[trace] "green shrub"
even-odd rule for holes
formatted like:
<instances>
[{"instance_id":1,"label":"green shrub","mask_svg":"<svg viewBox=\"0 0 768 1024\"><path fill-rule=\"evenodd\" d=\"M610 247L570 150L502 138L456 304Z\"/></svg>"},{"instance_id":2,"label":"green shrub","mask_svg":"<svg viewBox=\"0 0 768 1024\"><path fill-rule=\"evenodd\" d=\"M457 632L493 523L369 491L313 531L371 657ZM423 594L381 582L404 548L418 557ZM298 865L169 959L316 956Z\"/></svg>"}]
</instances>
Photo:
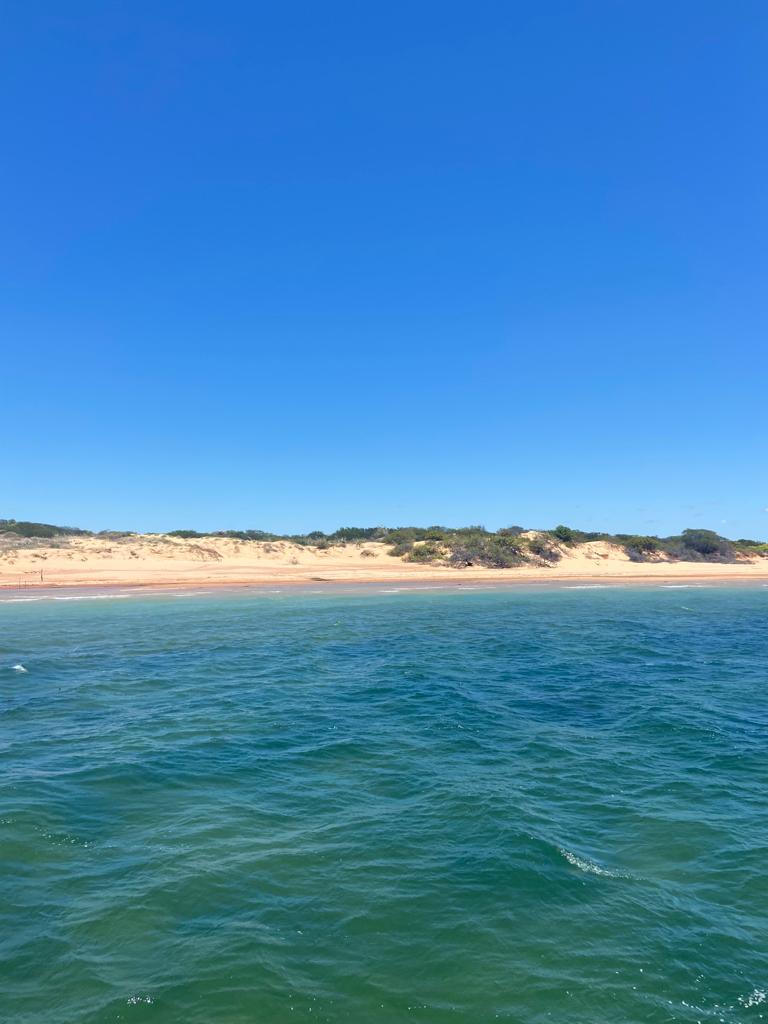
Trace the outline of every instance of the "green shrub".
<instances>
[{"instance_id":1,"label":"green shrub","mask_svg":"<svg viewBox=\"0 0 768 1024\"><path fill-rule=\"evenodd\" d=\"M732 541L710 530L686 529L680 535L663 538L632 534L610 534L582 531L560 524L529 539L521 536L525 531L519 526L504 527L493 533L478 525L455 528L437 525L425 527L342 527L330 534L317 530L306 534L282 535L256 529L207 532L185 529L171 531L166 536L188 540L210 537L221 537L244 541L285 542L326 550L335 545L381 541L387 544L389 555L419 562L427 562L439 559L458 566L481 565L496 568L503 568L524 564L532 559L551 563L562 557L557 545L572 546L591 541L602 540L622 546L633 561L645 561L666 553L671 558L688 561L733 562L739 555L768 556L768 543L744 538ZM36 522L0 519L0 533L10 533L22 538L43 539L71 536L93 536L91 531ZM125 531L101 531L99 536L116 539L135 535ZM363 555L370 557L375 553L363 551Z\"/></svg>"},{"instance_id":2,"label":"green shrub","mask_svg":"<svg viewBox=\"0 0 768 1024\"><path fill-rule=\"evenodd\" d=\"M508 568L526 564L527 558L521 544L516 538L505 536L476 534L457 539L452 546L450 561L451 565L466 567L478 565L495 568Z\"/></svg>"},{"instance_id":3,"label":"green shrub","mask_svg":"<svg viewBox=\"0 0 768 1024\"><path fill-rule=\"evenodd\" d=\"M549 532L552 537L561 542L567 545L573 545L576 541L578 532L562 524L557 526Z\"/></svg>"},{"instance_id":4,"label":"green shrub","mask_svg":"<svg viewBox=\"0 0 768 1024\"><path fill-rule=\"evenodd\" d=\"M647 561L662 550L662 542L656 536L616 534L614 539L620 543L631 561L640 562Z\"/></svg>"},{"instance_id":5,"label":"green shrub","mask_svg":"<svg viewBox=\"0 0 768 1024\"><path fill-rule=\"evenodd\" d=\"M733 542L734 546L739 553L750 555L757 555L762 556L768 554L768 543L755 540L745 539L742 538Z\"/></svg>"},{"instance_id":6,"label":"green shrub","mask_svg":"<svg viewBox=\"0 0 768 1024\"><path fill-rule=\"evenodd\" d=\"M548 531L551 536L560 542L570 546L577 544L603 540L610 541L613 539L612 535L597 531L584 531L570 528L561 524L556 527L552 530Z\"/></svg>"},{"instance_id":7,"label":"green shrub","mask_svg":"<svg viewBox=\"0 0 768 1024\"><path fill-rule=\"evenodd\" d=\"M279 535L265 531L252 529L248 530L235 530L217 531L207 536L222 537L246 541L259 541L261 542L282 539Z\"/></svg>"},{"instance_id":8,"label":"green shrub","mask_svg":"<svg viewBox=\"0 0 768 1024\"><path fill-rule=\"evenodd\" d=\"M547 536L543 535L538 535L528 540L528 548L530 552L538 558L548 562L558 561L562 556L561 552L553 545Z\"/></svg>"},{"instance_id":9,"label":"green shrub","mask_svg":"<svg viewBox=\"0 0 768 1024\"><path fill-rule=\"evenodd\" d=\"M431 562L442 557L443 550L440 544L432 541L427 541L414 545L407 556L407 560L413 562Z\"/></svg>"},{"instance_id":10,"label":"green shrub","mask_svg":"<svg viewBox=\"0 0 768 1024\"><path fill-rule=\"evenodd\" d=\"M394 557L403 557L408 555L413 550L414 542L407 540L401 540L391 545L389 549L388 554Z\"/></svg>"},{"instance_id":11,"label":"green shrub","mask_svg":"<svg viewBox=\"0 0 768 1024\"><path fill-rule=\"evenodd\" d=\"M735 560L736 552L733 543L713 531L700 529L685 529L679 537L666 538L663 544L664 549L672 556L680 560L691 561L701 561L724 562Z\"/></svg>"},{"instance_id":12,"label":"green shrub","mask_svg":"<svg viewBox=\"0 0 768 1024\"><path fill-rule=\"evenodd\" d=\"M379 527L361 528L363 527L343 527L328 536L330 540L337 543L346 543L358 541L372 540L379 539L383 532L383 528Z\"/></svg>"},{"instance_id":13,"label":"green shrub","mask_svg":"<svg viewBox=\"0 0 768 1024\"><path fill-rule=\"evenodd\" d=\"M71 527L65 527L49 524L25 521L18 521L11 519L0 519L0 532L12 533L22 537L47 539L59 536L92 536L92 531Z\"/></svg>"},{"instance_id":14,"label":"green shrub","mask_svg":"<svg viewBox=\"0 0 768 1024\"><path fill-rule=\"evenodd\" d=\"M425 534L425 540L442 541L451 532L444 527L438 526L431 526L426 529Z\"/></svg>"}]
</instances>

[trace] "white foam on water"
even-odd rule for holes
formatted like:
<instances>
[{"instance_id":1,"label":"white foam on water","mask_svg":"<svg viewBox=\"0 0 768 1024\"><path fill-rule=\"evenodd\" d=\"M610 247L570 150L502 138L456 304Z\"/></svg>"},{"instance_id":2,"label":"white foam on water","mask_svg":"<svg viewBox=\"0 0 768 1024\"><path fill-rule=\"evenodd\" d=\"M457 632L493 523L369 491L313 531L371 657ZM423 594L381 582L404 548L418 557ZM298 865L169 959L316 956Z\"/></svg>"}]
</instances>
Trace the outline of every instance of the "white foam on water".
<instances>
[{"instance_id":1,"label":"white foam on water","mask_svg":"<svg viewBox=\"0 0 768 1024\"><path fill-rule=\"evenodd\" d=\"M754 988L752 992L746 996L739 996L738 1001L743 1007L748 1008L760 1005L764 1003L768 995L765 989Z\"/></svg>"},{"instance_id":2,"label":"white foam on water","mask_svg":"<svg viewBox=\"0 0 768 1024\"><path fill-rule=\"evenodd\" d=\"M33 597L5 598L0 598L0 603L23 603L49 601L67 602L72 601L103 600L126 599L137 595L132 593L106 593L108 594L68 595L54 595L50 594Z\"/></svg>"},{"instance_id":3,"label":"white foam on water","mask_svg":"<svg viewBox=\"0 0 768 1024\"><path fill-rule=\"evenodd\" d=\"M454 584L445 584L423 585L418 586L410 585L394 588L390 588L378 591L380 593L391 593L402 592L406 593L415 592L428 592L440 590L449 590L464 591L475 588L465 586L459 583Z\"/></svg>"},{"instance_id":4,"label":"white foam on water","mask_svg":"<svg viewBox=\"0 0 768 1024\"><path fill-rule=\"evenodd\" d=\"M17 663L12 666L12 670L21 673L28 673L28 671L21 663Z\"/></svg>"},{"instance_id":5,"label":"white foam on water","mask_svg":"<svg viewBox=\"0 0 768 1024\"><path fill-rule=\"evenodd\" d=\"M448 589L466 589L465 585L458 583L453 583L451 584L430 584L422 586L409 586L403 589L418 591L426 591Z\"/></svg>"},{"instance_id":6,"label":"white foam on water","mask_svg":"<svg viewBox=\"0 0 768 1024\"><path fill-rule=\"evenodd\" d=\"M568 863L584 872L600 876L615 878L625 877L621 873L612 871L603 867L592 861L578 856L565 848L559 847L558 851L565 859Z\"/></svg>"},{"instance_id":7,"label":"white foam on water","mask_svg":"<svg viewBox=\"0 0 768 1024\"><path fill-rule=\"evenodd\" d=\"M584 585L571 585L565 586L561 589L570 590L597 589L608 589L616 587L616 584L586 584Z\"/></svg>"}]
</instances>

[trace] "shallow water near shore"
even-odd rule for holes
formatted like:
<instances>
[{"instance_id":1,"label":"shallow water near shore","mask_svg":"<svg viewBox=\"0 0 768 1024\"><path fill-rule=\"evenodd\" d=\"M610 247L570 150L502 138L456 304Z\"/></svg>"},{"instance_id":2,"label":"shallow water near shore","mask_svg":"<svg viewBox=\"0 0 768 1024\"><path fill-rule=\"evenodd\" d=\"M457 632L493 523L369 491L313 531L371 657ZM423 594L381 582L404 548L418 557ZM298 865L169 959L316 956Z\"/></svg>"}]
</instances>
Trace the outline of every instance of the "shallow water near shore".
<instances>
[{"instance_id":1,"label":"shallow water near shore","mask_svg":"<svg viewBox=\"0 0 768 1024\"><path fill-rule=\"evenodd\" d=\"M768 885L768 587L580 587L512 588L318 588L174 594L5 594L0 613L0 1019L20 1024L331 1022L555 1021L582 1024L768 1020Z\"/></svg>"}]
</instances>

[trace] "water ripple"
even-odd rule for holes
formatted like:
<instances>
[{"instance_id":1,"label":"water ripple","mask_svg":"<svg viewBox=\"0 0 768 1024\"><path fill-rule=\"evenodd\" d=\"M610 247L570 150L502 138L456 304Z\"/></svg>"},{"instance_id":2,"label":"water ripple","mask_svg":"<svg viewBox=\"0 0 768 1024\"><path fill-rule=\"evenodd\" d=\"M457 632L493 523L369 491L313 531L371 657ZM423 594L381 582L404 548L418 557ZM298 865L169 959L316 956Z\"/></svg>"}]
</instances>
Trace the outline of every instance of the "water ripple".
<instances>
[{"instance_id":1,"label":"water ripple","mask_svg":"<svg viewBox=\"0 0 768 1024\"><path fill-rule=\"evenodd\" d=\"M524 590L302 592L162 595L121 601L4 602L0 614L0 784L0 849L5 866L0 919L0 988L4 1019L22 1024L277 1022L508 1021L613 1024L618 1021L749 1022L765 1013L766 827L768 633L760 589L691 588L683 609L674 588L556 588Z\"/></svg>"}]
</instances>

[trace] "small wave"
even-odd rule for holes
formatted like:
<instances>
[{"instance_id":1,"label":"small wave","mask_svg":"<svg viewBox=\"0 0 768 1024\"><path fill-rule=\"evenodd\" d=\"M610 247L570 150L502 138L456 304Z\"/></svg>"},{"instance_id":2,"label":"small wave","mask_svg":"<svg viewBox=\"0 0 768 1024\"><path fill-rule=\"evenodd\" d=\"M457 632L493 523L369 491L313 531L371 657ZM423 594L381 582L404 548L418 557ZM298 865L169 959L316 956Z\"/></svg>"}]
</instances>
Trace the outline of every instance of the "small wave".
<instances>
[{"instance_id":1,"label":"small wave","mask_svg":"<svg viewBox=\"0 0 768 1024\"><path fill-rule=\"evenodd\" d=\"M76 836L65 833L55 833L41 827L35 827L35 831L44 839L56 846L77 846L86 849L91 845L86 841L84 841Z\"/></svg>"},{"instance_id":2,"label":"small wave","mask_svg":"<svg viewBox=\"0 0 768 1024\"><path fill-rule=\"evenodd\" d=\"M427 591L448 589L451 590L460 588L463 590L468 589L464 584L457 582L458 583L444 584L431 584L420 586L410 585L406 588L401 588L411 591Z\"/></svg>"},{"instance_id":3,"label":"small wave","mask_svg":"<svg viewBox=\"0 0 768 1024\"><path fill-rule=\"evenodd\" d=\"M760 1005L764 1003L768 995L765 989L754 988L752 992L746 996L739 996L738 1001L743 1007L748 1008Z\"/></svg>"},{"instance_id":4,"label":"small wave","mask_svg":"<svg viewBox=\"0 0 768 1024\"><path fill-rule=\"evenodd\" d=\"M567 585L561 589L570 590L599 589L608 589L616 587L616 584L586 584L584 585Z\"/></svg>"},{"instance_id":5,"label":"small wave","mask_svg":"<svg viewBox=\"0 0 768 1024\"><path fill-rule=\"evenodd\" d=\"M21 663L17 663L12 666L12 670L19 673L27 673L28 671Z\"/></svg>"},{"instance_id":6,"label":"small wave","mask_svg":"<svg viewBox=\"0 0 768 1024\"><path fill-rule=\"evenodd\" d=\"M5 598L0 598L0 603L24 603L46 601L75 601L98 600L123 599L135 596L135 594L127 593L109 593L107 594L100 594L72 595L64 596L48 594L31 597Z\"/></svg>"},{"instance_id":7,"label":"small wave","mask_svg":"<svg viewBox=\"0 0 768 1024\"><path fill-rule=\"evenodd\" d=\"M148 995L132 995L127 1000L127 1005L147 1004L152 1005L154 1001L152 997Z\"/></svg>"},{"instance_id":8,"label":"small wave","mask_svg":"<svg viewBox=\"0 0 768 1024\"><path fill-rule=\"evenodd\" d=\"M627 877L621 873L607 869L588 859L580 857L563 847L559 847L558 851L565 859L568 863L584 872L600 876L615 878Z\"/></svg>"}]
</instances>

